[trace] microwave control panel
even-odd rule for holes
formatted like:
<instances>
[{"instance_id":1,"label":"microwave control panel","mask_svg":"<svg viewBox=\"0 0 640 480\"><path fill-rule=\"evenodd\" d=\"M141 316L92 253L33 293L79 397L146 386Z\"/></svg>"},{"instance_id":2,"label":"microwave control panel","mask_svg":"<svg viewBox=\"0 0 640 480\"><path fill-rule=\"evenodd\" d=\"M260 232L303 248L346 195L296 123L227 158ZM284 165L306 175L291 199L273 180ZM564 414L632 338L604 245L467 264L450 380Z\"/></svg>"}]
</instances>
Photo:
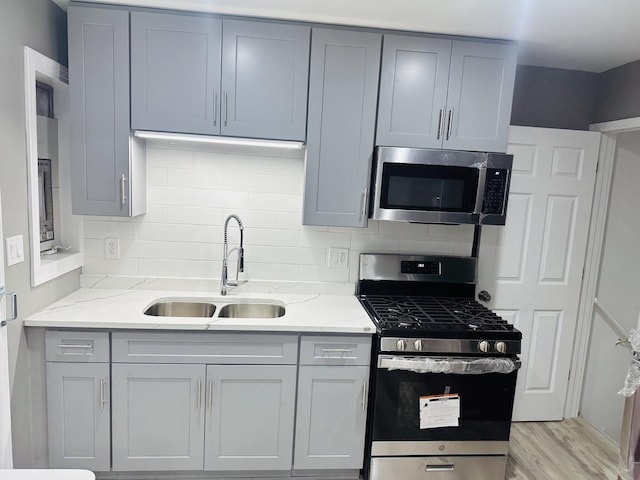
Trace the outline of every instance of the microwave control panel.
<instances>
[{"instance_id":1,"label":"microwave control panel","mask_svg":"<svg viewBox=\"0 0 640 480\"><path fill-rule=\"evenodd\" d=\"M506 196L506 192L508 176L508 169L503 169L487 168L486 175L486 180L482 211L483 214L494 214L503 215L504 201Z\"/></svg>"}]
</instances>

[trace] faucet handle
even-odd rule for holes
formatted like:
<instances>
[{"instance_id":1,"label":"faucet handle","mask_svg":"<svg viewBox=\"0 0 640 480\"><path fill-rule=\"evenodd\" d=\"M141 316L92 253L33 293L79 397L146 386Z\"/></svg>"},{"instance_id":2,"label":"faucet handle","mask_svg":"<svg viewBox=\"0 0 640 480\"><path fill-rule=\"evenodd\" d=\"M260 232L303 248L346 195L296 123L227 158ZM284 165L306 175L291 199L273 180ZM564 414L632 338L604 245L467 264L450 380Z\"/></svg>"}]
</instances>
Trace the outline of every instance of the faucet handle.
<instances>
[{"instance_id":1,"label":"faucet handle","mask_svg":"<svg viewBox=\"0 0 640 480\"><path fill-rule=\"evenodd\" d=\"M244 248L242 247L239 248L238 257L238 271L240 272L244 272Z\"/></svg>"}]
</instances>

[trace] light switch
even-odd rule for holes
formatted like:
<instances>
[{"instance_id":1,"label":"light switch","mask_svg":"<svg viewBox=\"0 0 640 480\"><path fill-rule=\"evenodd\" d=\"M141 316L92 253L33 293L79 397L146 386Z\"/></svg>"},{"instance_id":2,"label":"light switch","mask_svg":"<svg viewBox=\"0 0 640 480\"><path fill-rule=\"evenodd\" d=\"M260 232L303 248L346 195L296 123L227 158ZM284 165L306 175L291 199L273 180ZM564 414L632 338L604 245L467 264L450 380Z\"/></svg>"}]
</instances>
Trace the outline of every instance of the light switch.
<instances>
[{"instance_id":1,"label":"light switch","mask_svg":"<svg viewBox=\"0 0 640 480\"><path fill-rule=\"evenodd\" d=\"M6 260L7 266L11 266L20 263L24 261L23 235L18 235L11 237L7 237L5 240L5 246Z\"/></svg>"}]
</instances>

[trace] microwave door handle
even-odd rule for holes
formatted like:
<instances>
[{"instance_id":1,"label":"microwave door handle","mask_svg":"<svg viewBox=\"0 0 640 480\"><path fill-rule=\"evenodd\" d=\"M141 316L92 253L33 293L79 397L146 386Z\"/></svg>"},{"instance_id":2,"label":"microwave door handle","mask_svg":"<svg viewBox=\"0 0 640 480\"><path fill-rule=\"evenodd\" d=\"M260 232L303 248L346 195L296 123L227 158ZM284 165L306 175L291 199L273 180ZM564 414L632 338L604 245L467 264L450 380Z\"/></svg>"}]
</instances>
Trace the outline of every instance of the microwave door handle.
<instances>
[{"instance_id":1,"label":"microwave door handle","mask_svg":"<svg viewBox=\"0 0 640 480\"><path fill-rule=\"evenodd\" d=\"M479 170L478 186L473 214L478 214L479 216L482 212L486 183L486 177L487 171L485 167L481 167Z\"/></svg>"}]
</instances>

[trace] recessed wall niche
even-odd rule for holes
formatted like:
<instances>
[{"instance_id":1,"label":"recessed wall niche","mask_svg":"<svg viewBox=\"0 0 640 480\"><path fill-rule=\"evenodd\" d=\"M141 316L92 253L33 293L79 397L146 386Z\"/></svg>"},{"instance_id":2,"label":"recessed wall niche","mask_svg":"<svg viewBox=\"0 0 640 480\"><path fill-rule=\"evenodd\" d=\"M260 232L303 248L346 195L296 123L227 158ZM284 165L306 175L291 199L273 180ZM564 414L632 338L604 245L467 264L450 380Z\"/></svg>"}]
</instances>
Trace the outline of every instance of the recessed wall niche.
<instances>
[{"instance_id":1,"label":"recessed wall niche","mask_svg":"<svg viewBox=\"0 0 640 480\"><path fill-rule=\"evenodd\" d=\"M27 154L31 272L31 286L37 286L83 265L82 242L82 217L71 215L70 153L69 146L69 93L67 68L28 47L24 47L25 85L25 107Z\"/></svg>"}]
</instances>

